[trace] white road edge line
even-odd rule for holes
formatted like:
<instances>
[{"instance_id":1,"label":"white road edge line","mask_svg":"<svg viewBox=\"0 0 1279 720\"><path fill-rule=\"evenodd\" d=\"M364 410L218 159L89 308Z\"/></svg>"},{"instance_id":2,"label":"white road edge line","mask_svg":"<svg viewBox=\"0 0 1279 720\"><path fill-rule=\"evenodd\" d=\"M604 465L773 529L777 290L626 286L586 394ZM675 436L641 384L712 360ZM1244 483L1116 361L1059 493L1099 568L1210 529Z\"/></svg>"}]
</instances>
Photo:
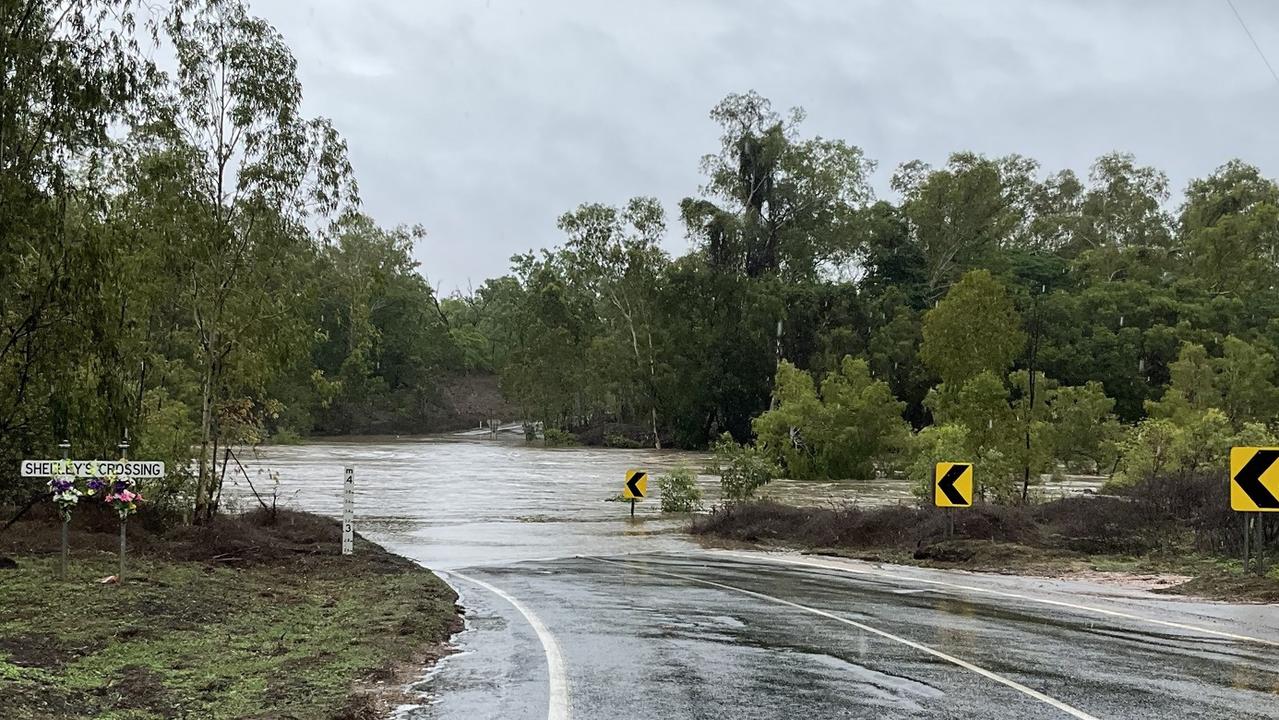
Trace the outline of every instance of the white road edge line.
<instances>
[{"instance_id":1,"label":"white road edge line","mask_svg":"<svg viewBox=\"0 0 1279 720\"><path fill-rule=\"evenodd\" d=\"M878 577L905 582L931 585L1053 606L1068 608L1112 617L1116 617L1188 631L1202 633L1237 641L1254 643L1279 648L1279 642L1188 624L1158 619L1127 612L1010 592L931 579L908 576L883 571L853 567L833 562L822 562L731 551L706 551L711 555L717 555L830 570L840 572Z\"/></svg>"},{"instance_id":2,"label":"white road edge line","mask_svg":"<svg viewBox=\"0 0 1279 720\"><path fill-rule=\"evenodd\" d=\"M547 716L548 720L570 720L570 705L567 675L558 642L538 617L511 595L488 583L454 571L442 571L436 571L442 575L450 575L483 588L504 600L517 610L531 626L543 647L548 673L548 703Z\"/></svg>"},{"instance_id":3,"label":"white road edge line","mask_svg":"<svg viewBox=\"0 0 1279 720\"><path fill-rule=\"evenodd\" d=\"M856 621L825 611L761 593L686 575L637 567L631 564L593 557L596 561L628 568L643 573L668 576L702 584L754 597L790 607L852 626L861 630L904 645L940 659L1009 687L1080 720L1101 720L1096 717L1056 699L1025 686L1015 681L930 647Z\"/></svg>"}]
</instances>

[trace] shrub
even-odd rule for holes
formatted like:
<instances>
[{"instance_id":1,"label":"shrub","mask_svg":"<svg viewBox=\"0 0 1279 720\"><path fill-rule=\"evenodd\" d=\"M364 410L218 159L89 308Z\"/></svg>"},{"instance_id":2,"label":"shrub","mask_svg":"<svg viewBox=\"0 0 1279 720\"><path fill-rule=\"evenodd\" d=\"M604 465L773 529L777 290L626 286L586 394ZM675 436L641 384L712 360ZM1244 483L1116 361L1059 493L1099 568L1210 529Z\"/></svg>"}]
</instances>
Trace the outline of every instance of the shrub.
<instances>
[{"instance_id":1,"label":"shrub","mask_svg":"<svg viewBox=\"0 0 1279 720\"><path fill-rule=\"evenodd\" d=\"M1154 506L1127 498L1075 496L1058 499L1035 506L1032 510L1033 517L1049 540L1047 545L1087 553L1115 553L1136 555L1148 552L1164 544L1172 525L1167 517Z\"/></svg>"},{"instance_id":2,"label":"shrub","mask_svg":"<svg viewBox=\"0 0 1279 720\"><path fill-rule=\"evenodd\" d=\"M545 447L570 447L578 444L575 436L570 432L554 428L545 428L543 435L543 443Z\"/></svg>"},{"instance_id":3,"label":"shrub","mask_svg":"<svg viewBox=\"0 0 1279 720\"><path fill-rule=\"evenodd\" d=\"M644 447L642 443L627 436L615 433L609 433L604 436L603 445L610 448L629 449L638 449Z\"/></svg>"},{"instance_id":4,"label":"shrub","mask_svg":"<svg viewBox=\"0 0 1279 720\"><path fill-rule=\"evenodd\" d=\"M658 479L661 507L662 512L692 512L701 508L702 493L696 482L696 475L691 469L679 467L666 474L661 475Z\"/></svg>"},{"instance_id":5,"label":"shrub","mask_svg":"<svg viewBox=\"0 0 1279 720\"><path fill-rule=\"evenodd\" d=\"M691 528L693 534L711 534L749 542L764 539L784 540L808 547L883 548L913 549L942 538L947 524L946 516L940 509L924 506L894 505L864 509L852 505L836 508L798 508L765 500L740 503L719 509L707 516L696 518ZM979 503L971 509L954 515L956 537L1033 544L1039 540L1039 532L1024 509Z\"/></svg>"},{"instance_id":6,"label":"shrub","mask_svg":"<svg viewBox=\"0 0 1279 720\"><path fill-rule=\"evenodd\" d=\"M736 502L751 498L757 489L778 476L778 468L761 452L755 448L738 444L728 433L724 433L714 445L712 463L706 470L721 477L722 498L726 502Z\"/></svg>"}]
</instances>

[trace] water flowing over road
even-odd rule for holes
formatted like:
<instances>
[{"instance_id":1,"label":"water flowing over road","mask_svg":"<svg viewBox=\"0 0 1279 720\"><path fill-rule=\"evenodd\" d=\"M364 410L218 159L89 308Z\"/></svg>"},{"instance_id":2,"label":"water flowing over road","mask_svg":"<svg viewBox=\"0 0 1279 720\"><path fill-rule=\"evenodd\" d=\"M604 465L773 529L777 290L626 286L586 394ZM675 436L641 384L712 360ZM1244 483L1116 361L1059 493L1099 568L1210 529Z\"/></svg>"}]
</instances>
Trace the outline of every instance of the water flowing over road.
<instances>
[{"instance_id":1,"label":"water flowing over road","mask_svg":"<svg viewBox=\"0 0 1279 720\"><path fill-rule=\"evenodd\" d=\"M356 528L367 537L439 571L459 590L468 625L455 641L458 649L417 686L425 700L397 712L405 720L621 718L1262 718L1279 719L1279 612L1273 607L1182 601L1135 590L1077 582L918 569L788 554L704 549L681 531L687 519L662 517L655 501L641 504L633 521L625 504L606 501L620 491L625 470L637 466L655 475L678 464L699 470L707 456L673 451L533 448L515 439L342 440L264 449L245 463L259 493L271 493L270 472L279 472L279 498L291 506L334 515L340 513L343 465L357 468ZM894 502L910 497L904 481L820 483L777 482L767 491L784 501L800 504ZM242 479L227 492L242 504L255 502ZM715 478L700 477L710 504L716 501ZM1077 482L1053 491L1078 491Z\"/></svg>"}]
</instances>

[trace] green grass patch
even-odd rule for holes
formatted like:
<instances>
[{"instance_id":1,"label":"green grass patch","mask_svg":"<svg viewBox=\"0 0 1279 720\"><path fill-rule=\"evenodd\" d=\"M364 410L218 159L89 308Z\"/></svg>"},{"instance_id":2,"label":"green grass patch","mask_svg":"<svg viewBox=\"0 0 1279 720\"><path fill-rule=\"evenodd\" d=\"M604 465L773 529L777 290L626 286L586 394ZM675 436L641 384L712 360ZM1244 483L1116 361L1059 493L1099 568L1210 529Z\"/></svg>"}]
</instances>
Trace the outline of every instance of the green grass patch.
<instances>
[{"instance_id":1,"label":"green grass patch","mask_svg":"<svg viewBox=\"0 0 1279 720\"><path fill-rule=\"evenodd\" d=\"M356 556L342 558L337 549L337 525L332 523L332 539L307 544L288 536L277 538L288 553L257 558L245 553L217 561L147 555L131 559L126 585L102 584L97 580L115 572L114 555L87 550L74 556L68 579L58 579L56 556L14 553L18 569L0 570L0 706L11 720L81 718L376 718L381 700L366 690L383 681L402 680L405 669L420 670L458 625L454 593L433 574L370 543L358 542ZM275 531L254 527L255 543ZM188 533L181 542L198 542L200 532ZM298 514L282 517L282 525Z\"/></svg>"}]
</instances>

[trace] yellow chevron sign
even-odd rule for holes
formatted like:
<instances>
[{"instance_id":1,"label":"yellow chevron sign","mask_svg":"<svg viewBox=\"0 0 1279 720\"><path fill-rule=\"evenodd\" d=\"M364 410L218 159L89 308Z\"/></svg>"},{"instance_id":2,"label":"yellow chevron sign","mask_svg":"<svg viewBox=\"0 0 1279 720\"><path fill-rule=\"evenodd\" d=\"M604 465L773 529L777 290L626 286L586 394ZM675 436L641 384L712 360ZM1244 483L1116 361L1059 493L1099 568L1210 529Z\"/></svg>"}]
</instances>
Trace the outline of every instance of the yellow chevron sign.
<instances>
[{"instance_id":1,"label":"yellow chevron sign","mask_svg":"<svg viewBox=\"0 0 1279 720\"><path fill-rule=\"evenodd\" d=\"M642 499L646 497L647 487L647 474L645 470L631 469L626 472L624 488L622 494L623 499L631 500L634 499Z\"/></svg>"},{"instance_id":2,"label":"yellow chevron sign","mask_svg":"<svg viewBox=\"0 0 1279 720\"><path fill-rule=\"evenodd\" d=\"M972 463L940 462L935 466L934 481L934 499L936 507L959 507L964 508L971 507L973 503L974 488Z\"/></svg>"}]
</instances>

